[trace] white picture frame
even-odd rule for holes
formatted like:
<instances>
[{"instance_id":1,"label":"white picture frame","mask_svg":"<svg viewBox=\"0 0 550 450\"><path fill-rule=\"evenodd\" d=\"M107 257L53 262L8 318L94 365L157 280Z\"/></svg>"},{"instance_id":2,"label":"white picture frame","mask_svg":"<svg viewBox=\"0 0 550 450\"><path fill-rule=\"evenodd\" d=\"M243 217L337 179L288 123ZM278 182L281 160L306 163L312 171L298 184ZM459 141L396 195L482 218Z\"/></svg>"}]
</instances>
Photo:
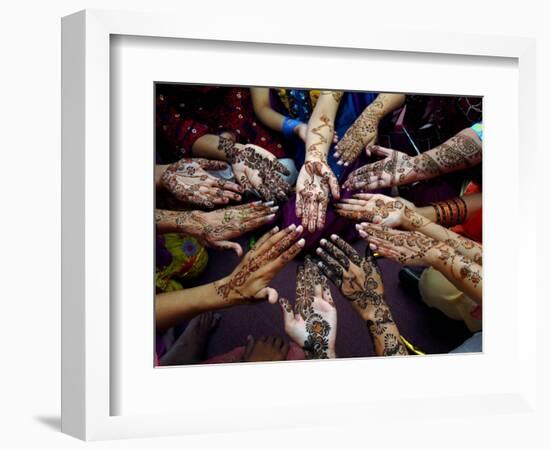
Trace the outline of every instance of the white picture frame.
<instances>
[{"instance_id":1,"label":"white picture frame","mask_svg":"<svg viewBox=\"0 0 550 450\"><path fill-rule=\"evenodd\" d=\"M62 25L62 309L62 431L85 440L157 436L213 431L227 431L265 428L265 418L270 416L270 408L280 420L269 421L272 427L309 426L328 418L336 422L353 421L353 417L373 417L381 411L387 416L408 414L428 417L452 415L468 415L472 400L483 414L493 414L506 411L525 413L536 410L536 358L533 347L519 344L535 341L536 329L521 310L517 314L512 345L516 345L511 362L517 370L491 393L450 391L448 396L418 397L397 393L388 403L378 400L368 403L359 395L355 401L335 401L328 412L317 408L308 415L303 413L309 410L293 404L291 414L285 411L285 401L250 412L243 408L223 408L209 417L195 413L193 401L181 412L163 413L113 414L112 396L117 384L112 382L112 337L115 333L110 300L114 290L111 277L112 240L111 186L116 175L112 173L110 149L112 144L110 109L112 105L111 78L112 36L155 37L191 41L231 42L237 45L281 45L279 52L291 51L291 45L335 53L351 50L404 53L413 59L428 55L446 55L450 58L477 57L501 58L517 63L518 89L517 104L518 114L512 119L517 129L517 145L509 143L511 154L519 157L517 191L511 195L514 211L527 221L535 219L530 196L534 181L528 174L534 171L535 160L521 157L518 148L535 148L535 47L533 39L452 34L385 32L371 28L358 35L340 26L340 32L327 36L315 28L285 30L284 37L276 25L264 22L248 27L235 27L218 17L207 28L200 20L190 21L183 28L179 19L170 15L87 10L63 18ZM332 377L346 370L359 371L364 367L360 361L330 362L323 370ZM284 375L291 368L274 365L256 365L245 368L254 376L268 376L268 372ZM523 245L517 254L535 261L535 235L525 232ZM385 359L376 363L379 370L391 371L405 368L403 359ZM534 283L522 292L522 303L536 308L536 290ZM516 263L511 269L520 278L534 277L536 267L525 268ZM489 348L480 356L491 364L492 352L501 353L489 342ZM238 74L226 74L227 84L238 83ZM415 363L417 370L428 370L430 361ZM507 295L519 296L515 283ZM436 363L445 371L446 356ZM212 371L218 369L196 367L193 371ZM218 76L204 82L225 82ZM400 402L400 413L395 413L394 402ZM243 84L254 83L250 80L241 80Z\"/></svg>"}]
</instances>

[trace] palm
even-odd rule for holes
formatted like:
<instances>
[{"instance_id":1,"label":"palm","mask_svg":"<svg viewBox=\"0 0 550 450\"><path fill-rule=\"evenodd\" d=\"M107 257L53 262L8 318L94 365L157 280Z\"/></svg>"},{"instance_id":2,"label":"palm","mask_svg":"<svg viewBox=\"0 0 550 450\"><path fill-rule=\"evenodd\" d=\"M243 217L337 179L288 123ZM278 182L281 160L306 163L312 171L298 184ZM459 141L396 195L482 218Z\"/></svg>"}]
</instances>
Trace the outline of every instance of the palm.
<instances>
[{"instance_id":1,"label":"palm","mask_svg":"<svg viewBox=\"0 0 550 450\"><path fill-rule=\"evenodd\" d=\"M244 189L257 192L262 199L267 200L277 200L282 201L286 200L290 187L281 177L281 174L285 175L289 175L288 169L278 161L276 157L261 147L254 145L247 145L238 148L231 159L231 164L236 179Z\"/></svg>"},{"instance_id":2,"label":"palm","mask_svg":"<svg viewBox=\"0 0 550 450\"><path fill-rule=\"evenodd\" d=\"M324 227L326 213L330 192L334 198L339 198L339 189L337 180L331 170L325 162L313 161L307 161L302 168L299 175L296 186L296 193L297 197L296 206L296 216L302 219L302 224L311 232Z\"/></svg>"},{"instance_id":3,"label":"palm","mask_svg":"<svg viewBox=\"0 0 550 450\"><path fill-rule=\"evenodd\" d=\"M306 257L305 264L298 267L296 291L296 301L294 309L286 299L280 300L284 315L285 331L297 344L301 346L309 359L323 359L333 356L334 352L336 336L337 312L328 287L326 278L321 274L317 265L311 258Z\"/></svg>"},{"instance_id":4,"label":"palm","mask_svg":"<svg viewBox=\"0 0 550 450\"><path fill-rule=\"evenodd\" d=\"M227 163L220 161L210 161L206 159L198 158L194 159L182 159L168 166L162 176L162 183L165 188L180 201L205 207L212 208L217 204L224 204L231 200L240 200L242 190L238 185L216 177L208 173L206 170L222 170L227 168Z\"/></svg>"}]
</instances>

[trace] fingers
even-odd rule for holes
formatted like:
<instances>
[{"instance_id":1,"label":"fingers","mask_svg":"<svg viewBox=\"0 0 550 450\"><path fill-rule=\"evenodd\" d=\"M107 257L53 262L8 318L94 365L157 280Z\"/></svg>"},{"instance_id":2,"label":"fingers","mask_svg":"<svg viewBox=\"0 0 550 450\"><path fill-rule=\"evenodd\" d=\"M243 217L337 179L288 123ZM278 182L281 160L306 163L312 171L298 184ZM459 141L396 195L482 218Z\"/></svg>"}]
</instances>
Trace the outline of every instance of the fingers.
<instances>
[{"instance_id":1,"label":"fingers","mask_svg":"<svg viewBox=\"0 0 550 450\"><path fill-rule=\"evenodd\" d=\"M278 257L274 260L273 264L273 268L278 271L284 267L287 263L291 261L300 253L303 248L305 244L305 239L302 238L293 244Z\"/></svg>"},{"instance_id":2,"label":"fingers","mask_svg":"<svg viewBox=\"0 0 550 450\"><path fill-rule=\"evenodd\" d=\"M342 271L341 267L337 265L334 267L330 267L323 261L319 261L317 264L323 274L340 289L342 282Z\"/></svg>"},{"instance_id":3,"label":"fingers","mask_svg":"<svg viewBox=\"0 0 550 450\"><path fill-rule=\"evenodd\" d=\"M332 272L331 277L323 270L326 276L334 282L334 278L342 279L343 274L343 270L338 270L341 269L341 264L335 259L326 251L323 248L317 247L316 252L321 261L324 265L327 270L328 271ZM323 269L322 267L319 268Z\"/></svg>"},{"instance_id":4,"label":"fingers","mask_svg":"<svg viewBox=\"0 0 550 450\"><path fill-rule=\"evenodd\" d=\"M214 178L211 182L214 187L217 187L223 189L225 193L225 191L232 191L236 193L243 193L244 190L240 185L220 178L212 177Z\"/></svg>"},{"instance_id":5,"label":"fingers","mask_svg":"<svg viewBox=\"0 0 550 450\"><path fill-rule=\"evenodd\" d=\"M293 230L289 233L285 235L282 239L277 242L267 251L266 256L266 261L272 261L276 259L289 249L296 242L298 238L301 234L303 230L303 226L298 226Z\"/></svg>"},{"instance_id":6,"label":"fingers","mask_svg":"<svg viewBox=\"0 0 550 450\"><path fill-rule=\"evenodd\" d=\"M370 145L369 148L372 155L387 157L391 156L394 151L394 150L379 146L380 145Z\"/></svg>"},{"instance_id":7,"label":"fingers","mask_svg":"<svg viewBox=\"0 0 550 450\"><path fill-rule=\"evenodd\" d=\"M288 176L291 174L290 173L289 169L280 162L281 161L275 160L273 164L273 168L278 172L286 176Z\"/></svg>"},{"instance_id":8,"label":"fingers","mask_svg":"<svg viewBox=\"0 0 550 450\"><path fill-rule=\"evenodd\" d=\"M209 241L209 244L211 247L223 250L228 249L235 251L235 252L240 258L243 254L243 251L241 246L237 243L229 241Z\"/></svg>"},{"instance_id":9,"label":"fingers","mask_svg":"<svg viewBox=\"0 0 550 450\"><path fill-rule=\"evenodd\" d=\"M296 215L298 218L302 218L303 212L303 204L302 197L299 193L296 198Z\"/></svg>"},{"instance_id":10,"label":"fingers","mask_svg":"<svg viewBox=\"0 0 550 450\"><path fill-rule=\"evenodd\" d=\"M277 232L269 237L269 238L262 242L262 244L257 246L256 254L262 254L268 251L273 248L276 243L281 241L288 235L294 232L297 228L295 224L292 224L286 228L282 230ZM303 227L299 226L301 234Z\"/></svg>"},{"instance_id":11,"label":"fingers","mask_svg":"<svg viewBox=\"0 0 550 450\"><path fill-rule=\"evenodd\" d=\"M336 245L354 264L359 265L361 259L359 255L352 246L336 234L331 235L331 239Z\"/></svg>"},{"instance_id":12,"label":"fingers","mask_svg":"<svg viewBox=\"0 0 550 450\"><path fill-rule=\"evenodd\" d=\"M270 287L266 287L257 292L254 296L255 299L267 299L267 301L271 304L276 304L279 298L278 293L276 290Z\"/></svg>"},{"instance_id":13,"label":"fingers","mask_svg":"<svg viewBox=\"0 0 550 450\"><path fill-rule=\"evenodd\" d=\"M275 214L271 214L269 215L256 218L250 219L244 222L244 231L242 234L253 230L258 228L263 225L271 222L275 219L276 215Z\"/></svg>"},{"instance_id":14,"label":"fingers","mask_svg":"<svg viewBox=\"0 0 550 450\"><path fill-rule=\"evenodd\" d=\"M321 231L324 227L325 223L328 200L322 200L318 203L317 218L317 229Z\"/></svg>"},{"instance_id":15,"label":"fingers","mask_svg":"<svg viewBox=\"0 0 550 450\"><path fill-rule=\"evenodd\" d=\"M324 250L342 266L345 270L349 270L349 258L335 245L331 242L330 242L325 239L320 240L320 244Z\"/></svg>"},{"instance_id":16,"label":"fingers","mask_svg":"<svg viewBox=\"0 0 550 450\"><path fill-rule=\"evenodd\" d=\"M303 264L299 264L296 270L296 302L299 303L303 301L306 297L306 286L305 271L305 267Z\"/></svg>"},{"instance_id":17,"label":"fingers","mask_svg":"<svg viewBox=\"0 0 550 450\"><path fill-rule=\"evenodd\" d=\"M255 244L252 250L256 253L257 249L258 249L269 239L274 235L279 232L279 228L280 227L276 226L270 230L261 237Z\"/></svg>"},{"instance_id":18,"label":"fingers","mask_svg":"<svg viewBox=\"0 0 550 450\"><path fill-rule=\"evenodd\" d=\"M334 175L331 170L328 177L328 182L330 190L332 195L335 200L339 200L340 198L340 189L337 178Z\"/></svg>"},{"instance_id":19,"label":"fingers","mask_svg":"<svg viewBox=\"0 0 550 450\"><path fill-rule=\"evenodd\" d=\"M293 309L289 301L285 298L281 297L279 300L279 304L281 308L283 315L283 320L285 328L286 329L294 320L294 314Z\"/></svg>"},{"instance_id":20,"label":"fingers","mask_svg":"<svg viewBox=\"0 0 550 450\"><path fill-rule=\"evenodd\" d=\"M202 169L207 170L223 170L227 169L228 165L226 162L217 160L210 160L203 158L193 158L192 161L198 164Z\"/></svg>"}]
</instances>

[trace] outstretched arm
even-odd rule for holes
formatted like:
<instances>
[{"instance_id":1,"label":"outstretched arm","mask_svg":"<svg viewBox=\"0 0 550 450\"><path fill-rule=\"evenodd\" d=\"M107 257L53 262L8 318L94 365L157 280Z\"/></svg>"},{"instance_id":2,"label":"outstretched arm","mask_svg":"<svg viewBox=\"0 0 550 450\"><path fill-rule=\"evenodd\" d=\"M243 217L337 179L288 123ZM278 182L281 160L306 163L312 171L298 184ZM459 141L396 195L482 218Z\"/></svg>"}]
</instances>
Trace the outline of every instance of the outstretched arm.
<instances>
[{"instance_id":1,"label":"outstretched arm","mask_svg":"<svg viewBox=\"0 0 550 450\"><path fill-rule=\"evenodd\" d=\"M481 141L475 131L470 128L466 128L444 143L420 155L412 157L398 151L377 146L370 147L372 154L383 156L382 160L364 166L352 172L344 184L344 187L354 190L361 189L369 190L386 187L402 185L433 178L452 172L474 166L480 163L482 158L482 148Z\"/></svg>"},{"instance_id":2,"label":"outstretched arm","mask_svg":"<svg viewBox=\"0 0 550 450\"><path fill-rule=\"evenodd\" d=\"M335 199L340 199L340 193L338 181L327 163L327 157L334 132L334 122L339 103L343 94L335 91L323 91L320 96L309 122L306 143L306 155L305 162L299 174L296 186L296 216L301 218L304 225L311 232L323 228L329 199L329 191Z\"/></svg>"},{"instance_id":3,"label":"outstretched arm","mask_svg":"<svg viewBox=\"0 0 550 450\"><path fill-rule=\"evenodd\" d=\"M338 164L350 165L359 155L364 148L368 156L370 156L369 146L375 144L377 139L379 122L386 115L404 104L405 98L405 94L400 94L380 93L372 103L368 105L362 113L347 131L336 147L335 157L340 157Z\"/></svg>"},{"instance_id":4,"label":"outstretched arm","mask_svg":"<svg viewBox=\"0 0 550 450\"><path fill-rule=\"evenodd\" d=\"M451 283L478 303L482 303L482 267L471 259L464 256L448 245L442 242L429 237L418 231L401 231L380 226L369 223L363 223L357 226L360 236L369 241L372 249L377 251L382 255L401 263L401 264L431 266L441 272Z\"/></svg>"},{"instance_id":5,"label":"outstretched arm","mask_svg":"<svg viewBox=\"0 0 550 450\"><path fill-rule=\"evenodd\" d=\"M206 311L220 309L232 306L260 301L267 299L271 303L276 303L278 299L278 292L268 286L271 281L280 270L300 252L304 244L304 239L298 239L302 231L301 227L290 226L281 231L276 227L260 238L256 244L245 256L241 262L230 275L212 283L194 288L181 290L157 295L155 301L156 324L157 330L164 330L184 320L188 320L196 315Z\"/></svg>"},{"instance_id":6,"label":"outstretched arm","mask_svg":"<svg viewBox=\"0 0 550 450\"><path fill-rule=\"evenodd\" d=\"M228 240L242 235L274 220L278 207L271 202L266 203L258 202L220 209L208 212L198 210L178 211L173 211L157 209L154 214L158 233L176 232L189 234L196 237L208 246L220 249L232 249L241 257L242 249L239 244Z\"/></svg>"},{"instance_id":7,"label":"outstretched arm","mask_svg":"<svg viewBox=\"0 0 550 450\"><path fill-rule=\"evenodd\" d=\"M321 270L340 290L345 297L349 300L356 311L365 321L373 340L375 351L378 356L407 355L407 351L401 340L399 331L388 306L384 300L384 289L380 272L372 254L368 250L366 257L362 258L350 245L337 235L332 235L330 241L321 240L321 246L317 250L317 254L321 260L318 265Z\"/></svg>"},{"instance_id":8,"label":"outstretched arm","mask_svg":"<svg viewBox=\"0 0 550 450\"><path fill-rule=\"evenodd\" d=\"M460 235L430 220L415 210L414 205L400 198L394 198L379 194L356 194L354 199L350 199L337 205L337 211L341 216L361 221L366 220L379 225L393 228L399 227L409 231L418 231L431 238L451 247L460 254L470 259L478 265L482 265L482 245ZM440 203L450 203L444 206L445 215L454 217L461 216L463 221L466 216L466 202L460 198Z\"/></svg>"}]
</instances>

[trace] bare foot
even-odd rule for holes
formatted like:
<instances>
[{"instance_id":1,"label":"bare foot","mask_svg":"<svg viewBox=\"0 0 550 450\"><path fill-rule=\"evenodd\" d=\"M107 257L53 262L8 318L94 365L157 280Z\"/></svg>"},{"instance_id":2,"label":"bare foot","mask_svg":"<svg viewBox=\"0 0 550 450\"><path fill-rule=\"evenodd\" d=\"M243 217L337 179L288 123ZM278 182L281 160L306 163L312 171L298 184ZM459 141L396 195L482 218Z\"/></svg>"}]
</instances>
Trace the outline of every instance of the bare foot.
<instances>
[{"instance_id":1,"label":"bare foot","mask_svg":"<svg viewBox=\"0 0 550 450\"><path fill-rule=\"evenodd\" d=\"M184 331L175 342L173 346L161 357L159 362L161 366L195 364L204 360L206 347L210 334L218 324L220 317L218 313L207 312L197 316L190 321Z\"/></svg>"},{"instance_id":2,"label":"bare foot","mask_svg":"<svg viewBox=\"0 0 550 450\"><path fill-rule=\"evenodd\" d=\"M289 349L289 345L287 341L279 337L263 337L257 340L255 340L252 336L248 336L244 355L242 360L246 362L273 361L278 361L285 360Z\"/></svg>"}]
</instances>

